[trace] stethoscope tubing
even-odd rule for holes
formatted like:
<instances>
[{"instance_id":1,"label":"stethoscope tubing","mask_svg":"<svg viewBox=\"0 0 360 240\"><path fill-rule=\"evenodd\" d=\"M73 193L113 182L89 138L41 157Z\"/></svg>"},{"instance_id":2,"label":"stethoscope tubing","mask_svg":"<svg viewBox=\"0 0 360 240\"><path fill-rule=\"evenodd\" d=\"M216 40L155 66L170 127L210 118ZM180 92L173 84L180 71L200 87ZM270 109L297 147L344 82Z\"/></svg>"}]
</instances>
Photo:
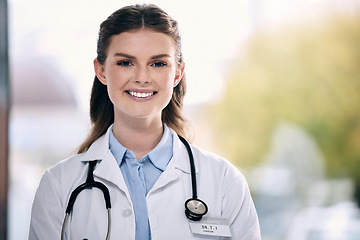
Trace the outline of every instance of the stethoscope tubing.
<instances>
[{"instance_id":1,"label":"stethoscope tubing","mask_svg":"<svg viewBox=\"0 0 360 240\"><path fill-rule=\"evenodd\" d=\"M102 191L104 196L106 208L107 209L108 225L106 239L109 239L111 230L111 207L110 194L108 188L102 183L95 181L94 180L93 173L96 162L97 161L89 161L89 166L87 178L85 182L79 186L71 193L69 201L65 212L65 216L62 227L61 234L61 240L63 240L65 232L67 222L70 214L75 203L75 201L80 192L86 189L98 188Z\"/></svg>"},{"instance_id":2,"label":"stethoscope tubing","mask_svg":"<svg viewBox=\"0 0 360 240\"><path fill-rule=\"evenodd\" d=\"M192 191L192 197L193 199L197 199L197 187L196 174L194 160L193 154L190 146L186 139L179 135L178 134L179 138L185 146L187 150L189 156L189 160L191 173Z\"/></svg>"}]
</instances>

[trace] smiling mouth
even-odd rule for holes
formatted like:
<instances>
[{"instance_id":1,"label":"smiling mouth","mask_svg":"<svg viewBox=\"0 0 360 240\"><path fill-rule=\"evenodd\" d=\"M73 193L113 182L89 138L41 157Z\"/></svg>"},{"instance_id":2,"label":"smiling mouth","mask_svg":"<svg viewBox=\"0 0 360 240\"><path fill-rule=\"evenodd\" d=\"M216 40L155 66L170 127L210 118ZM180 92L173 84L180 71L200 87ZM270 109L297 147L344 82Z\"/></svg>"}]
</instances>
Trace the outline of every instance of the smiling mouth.
<instances>
[{"instance_id":1,"label":"smiling mouth","mask_svg":"<svg viewBox=\"0 0 360 240\"><path fill-rule=\"evenodd\" d=\"M132 96L139 98L146 98L151 96L157 93L158 92L151 92L143 93L131 91L127 91L127 93L128 93Z\"/></svg>"}]
</instances>

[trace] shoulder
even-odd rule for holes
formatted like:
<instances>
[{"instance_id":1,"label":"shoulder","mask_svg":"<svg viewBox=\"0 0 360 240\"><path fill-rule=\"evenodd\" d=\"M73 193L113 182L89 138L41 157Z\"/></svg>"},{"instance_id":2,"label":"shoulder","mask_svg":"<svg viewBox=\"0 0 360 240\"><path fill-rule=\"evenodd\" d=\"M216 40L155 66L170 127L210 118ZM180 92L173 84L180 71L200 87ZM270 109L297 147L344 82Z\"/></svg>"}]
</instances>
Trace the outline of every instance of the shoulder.
<instances>
[{"instance_id":1,"label":"shoulder","mask_svg":"<svg viewBox=\"0 0 360 240\"><path fill-rule=\"evenodd\" d=\"M35 196L33 205L34 205L36 209L42 209L45 211L43 206L57 205L58 204L62 205L66 200L72 187L80 182L80 177L83 173L81 172L86 168L81 168L81 164L83 164L79 159L79 155L75 155L70 157L59 162L53 166L47 169L42 176L37 189Z\"/></svg>"},{"instance_id":2,"label":"shoulder","mask_svg":"<svg viewBox=\"0 0 360 240\"><path fill-rule=\"evenodd\" d=\"M241 173L238 168L233 165L230 161L219 155L199 147L193 144L189 144L194 158L195 168L197 173L202 172L206 175L214 173L214 177L226 176L230 177L234 177L240 179L245 179ZM174 155L178 155L179 161L183 165L183 169L187 169L187 167L184 167L188 165L187 161L188 155L189 154L186 149L186 144L182 144L179 137L174 137ZM176 136L176 133L173 132L173 135Z\"/></svg>"},{"instance_id":3,"label":"shoulder","mask_svg":"<svg viewBox=\"0 0 360 240\"><path fill-rule=\"evenodd\" d=\"M233 165L229 160L219 155L209 151L203 149L196 146L192 145L192 148L194 156L195 161L197 161L201 168L203 165L207 166L210 168L214 168L218 170L230 171L237 175L242 175L238 168Z\"/></svg>"},{"instance_id":4,"label":"shoulder","mask_svg":"<svg viewBox=\"0 0 360 240\"><path fill-rule=\"evenodd\" d=\"M69 157L60 161L47 169L46 170L43 176L43 179L47 179L56 182L61 183L65 180L70 178L73 176L79 176L76 174L71 174L69 173L74 173L79 171L83 166L84 164L81 160L84 153L80 154L76 154Z\"/></svg>"},{"instance_id":5,"label":"shoulder","mask_svg":"<svg viewBox=\"0 0 360 240\"><path fill-rule=\"evenodd\" d=\"M78 178L79 174L85 170L86 173L86 169L83 167L86 162L94 160L102 160L106 156L109 151L108 131L107 133L98 138L90 147L87 151L79 154L75 154L59 162L53 166L47 169L44 175L48 175L60 180L58 181L71 178Z\"/></svg>"},{"instance_id":6,"label":"shoulder","mask_svg":"<svg viewBox=\"0 0 360 240\"><path fill-rule=\"evenodd\" d=\"M226 188L230 186L236 186L242 188L242 189L247 188L247 182L244 176L238 167L237 167L225 158L214 153L192 145L192 149L193 151L195 164L198 172L202 176L207 179L215 179L219 185L222 182Z\"/></svg>"}]
</instances>

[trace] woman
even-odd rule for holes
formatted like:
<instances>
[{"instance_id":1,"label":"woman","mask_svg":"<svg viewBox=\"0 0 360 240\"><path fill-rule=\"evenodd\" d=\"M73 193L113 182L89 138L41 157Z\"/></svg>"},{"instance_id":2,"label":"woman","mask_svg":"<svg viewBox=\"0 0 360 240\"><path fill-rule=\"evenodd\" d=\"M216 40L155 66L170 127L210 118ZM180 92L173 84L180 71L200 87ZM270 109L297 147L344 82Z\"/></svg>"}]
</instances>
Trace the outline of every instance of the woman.
<instances>
[{"instance_id":1,"label":"woman","mask_svg":"<svg viewBox=\"0 0 360 240\"><path fill-rule=\"evenodd\" d=\"M258 219L246 182L242 174L226 160L192 146L196 174L191 174L190 155L187 150L185 138L185 121L182 115L183 98L185 94L185 84L184 65L177 22L169 17L165 12L154 5L138 5L121 8L101 24L94 67L96 75L91 93L90 114L93 126L88 138L79 148L78 154L67 159L47 170L41 180L33 205L29 239L75 239L167 239L260 239ZM71 193L87 179L93 179L108 187L111 203L109 223L103 193L96 188L83 190L77 197L68 217L64 217ZM191 201L185 205L193 208L185 210L184 203L192 196L192 175L196 175L197 197L194 193Z\"/></svg>"}]
</instances>

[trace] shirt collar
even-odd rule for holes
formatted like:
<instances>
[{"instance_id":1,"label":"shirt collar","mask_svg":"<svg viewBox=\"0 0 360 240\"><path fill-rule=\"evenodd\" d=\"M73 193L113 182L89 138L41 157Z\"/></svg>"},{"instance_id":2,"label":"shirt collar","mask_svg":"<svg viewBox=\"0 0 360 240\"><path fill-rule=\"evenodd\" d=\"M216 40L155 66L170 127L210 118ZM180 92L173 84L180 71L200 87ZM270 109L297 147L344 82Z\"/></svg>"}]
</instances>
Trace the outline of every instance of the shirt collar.
<instances>
[{"instance_id":1,"label":"shirt collar","mask_svg":"<svg viewBox=\"0 0 360 240\"><path fill-rule=\"evenodd\" d=\"M109 148L116 160L119 166L121 164L122 160L127 149L120 144L115 137L113 133L113 124L110 128L109 135Z\"/></svg>"},{"instance_id":2,"label":"shirt collar","mask_svg":"<svg viewBox=\"0 0 360 240\"><path fill-rule=\"evenodd\" d=\"M155 167L163 171L165 170L169 162L173 155L173 135L169 128L164 123L164 132L161 140L158 144L152 151L142 158L143 159L149 158L152 163ZM127 151L131 151L121 145L114 136L113 131L113 126L111 126L109 137L109 148L116 160L119 166L122 162Z\"/></svg>"},{"instance_id":3,"label":"shirt collar","mask_svg":"<svg viewBox=\"0 0 360 240\"><path fill-rule=\"evenodd\" d=\"M161 140L157 146L148 154L149 160L153 163L155 167L163 171L164 171L169 162L173 155L173 136L171 132L168 127L164 124L164 131L163 136Z\"/></svg>"}]
</instances>

